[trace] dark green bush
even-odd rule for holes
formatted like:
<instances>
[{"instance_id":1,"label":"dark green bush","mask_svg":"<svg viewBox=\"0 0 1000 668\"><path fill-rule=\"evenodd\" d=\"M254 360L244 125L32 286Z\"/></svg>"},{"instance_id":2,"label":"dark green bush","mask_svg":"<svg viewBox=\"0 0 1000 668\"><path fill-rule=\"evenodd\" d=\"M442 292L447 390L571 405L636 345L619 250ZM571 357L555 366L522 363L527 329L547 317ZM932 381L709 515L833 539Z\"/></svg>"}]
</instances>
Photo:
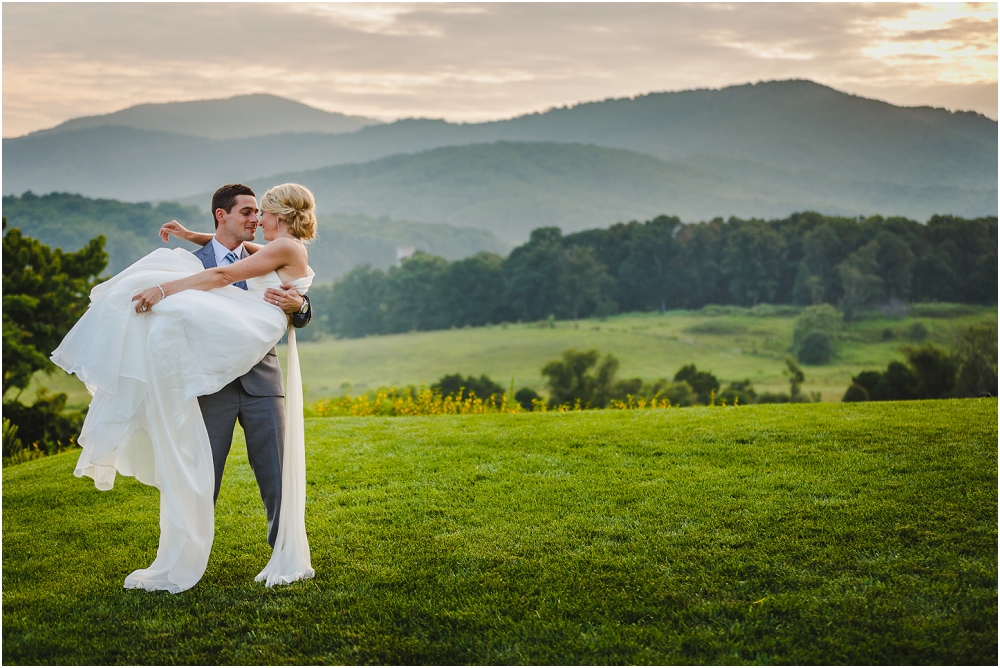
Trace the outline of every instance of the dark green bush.
<instances>
[{"instance_id":1,"label":"dark green bush","mask_svg":"<svg viewBox=\"0 0 1000 668\"><path fill-rule=\"evenodd\" d=\"M534 408L534 402L541 399L540 395L532 389L525 387L517 391L514 396L515 401L526 411L532 411Z\"/></svg>"},{"instance_id":2,"label":"dark green bush","mask_svg":"<svg viewBox=\"0 0 1000 668\"><path fill-rule=\"evenodd\" d=\"M454 397L466 400L472 395L484 401L490 401L499 407L505 391L501 386L493 381L488 376L483 375L478 378L471 376L464 378L459 374L444 375L438 382L431 385L431 390L440 391L443 397Z\"/></svg>"},{"instance_id":3,"label":"dark green bush","mask_svg":"<svg viewBox=\"0 0 1000 668\"><path fill-rule=\"evenodd\" d=\"M75 446L84 420L84 413L65 410L67 394L49 395L43 391L39 392L34 404L27 406L16 401L5 401L2 406L3 418L16 428L17 438L25 449L35 449L43 453L50 454L61 452ZM3 457L9 457L16 453L6 451L8 443L5 438Z\"/></svg>"},{"instance_id":4,"label":"dark green bush","mask_svg":"<svg viewBox=\"0 0 1000 668\"><path fill-rule=\"evenodd\" d=\"M738 398L739 405L748 405L757 401L758 396L751 382L748 378L747 380L731 382L728 387L720 392L717 396L718 403L724 402L729 405L735 404Z\"/></svg>"},{"instance_id":5,"label":"dark green bush","mask_svg":"<svg viewBox=\"0 0 1000 668\"><path fill-rule=\"evenodd\" d=\"M910 340L917 341L924 341L929 335L929 330L922 322L918 321L910 325L907 331L907 336Z\"/></svg>"},{"instance_id":6,"label":"dark green bush","mask_svg":"<svg viewBox=\"0 0 1000 668\"><path fill-rule=\"evenodd\" d=\"M864 387L855 383L852 383L847 390L842 400L844 402L853 402L870 401L869 391Z\"/></svg>"},{"instance_id":7,"label":"dark green bush","mask_svg":"<svg viewBox=\"0 0 1000 668\"><path fill-rule=\"evenodd\" d=\"M711 396L713 392L717 393L720 388L720 384L718 380L712 373L704 371L698 371L694 363L683 367L674 375L674 382L682 381L686 382L696 394L698 403L708 405L711 400Z\"/></svg>"},{"instance_id":8,"label":"dark green bush","mask_svg":"<svg viewBox=\"0 0 1000 668\"><path fill-rule=\"evenodd\" d=\"M834 341L833 336L825 332L819 331L812 331L803 338L798 347L796 356L798 361L805 364L818 365L826 364L832 359L834 352Z\"/></svg>"}]
</instances>

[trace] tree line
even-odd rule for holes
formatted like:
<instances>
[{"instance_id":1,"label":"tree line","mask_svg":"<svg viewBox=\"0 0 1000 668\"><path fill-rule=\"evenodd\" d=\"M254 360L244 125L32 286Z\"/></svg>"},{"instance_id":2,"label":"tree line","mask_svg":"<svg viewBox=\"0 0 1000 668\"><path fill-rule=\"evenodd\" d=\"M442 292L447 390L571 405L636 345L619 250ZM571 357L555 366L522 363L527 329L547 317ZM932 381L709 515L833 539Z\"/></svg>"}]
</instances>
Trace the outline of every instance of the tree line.
<instances>
[{"instance_id":1,"label":"tree line","mask_svg":"<svg viewBox=\"0 0 1000 668\"><path fill-rule=\"evenodd\" d=\"M554 318L571 319L624 312L699 308L709 304L754 306L758 304L833 305L850 321L861 311L884 303L938 301L994 305L997 300L997 217L968 219L935 215L925 224L899 217L846 218L806 212L771 221L734 219L685 224L677 217L663 216L641 223L636 221L565 235L555 227L534 229L528 242L514 249L506 258L487 252L454 262L420 252L385 272L362 264L331 285L317 286L311 295L318 315L312 334L324 332L349 337Z\"/></svg>"}]
</instances>

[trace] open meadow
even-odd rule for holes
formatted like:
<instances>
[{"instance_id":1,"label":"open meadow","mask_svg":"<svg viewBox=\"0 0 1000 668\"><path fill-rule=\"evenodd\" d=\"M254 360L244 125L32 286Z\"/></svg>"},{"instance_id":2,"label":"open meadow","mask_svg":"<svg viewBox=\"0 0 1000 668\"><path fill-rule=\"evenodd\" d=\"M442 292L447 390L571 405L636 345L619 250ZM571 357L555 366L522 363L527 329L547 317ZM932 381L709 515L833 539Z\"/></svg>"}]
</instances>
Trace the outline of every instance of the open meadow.
<instances>
[{"instance_id":1,"label":"open meadow","mask_svg":"<svg viewBox=\"0 0 1000 668\"><path fill-rule=\"evenodd\" d=\"M307 402L343 394L348 385L354 395L380 387L431 384L446 374L487 375L506 389L513 377L516 388L529 387L545 394L541 367L570 347L616 354L621 362L618 378L671 378L681 366L692 363L715 374L723 383L751 379L757 391L788 392L784 360L791 346L796 309L788 307L745 309L734 307L709 307L696 311L672 311L665 313L631 313L606 318L504 325L346 339L334 339L300 342L299 349ZM997 307L958 305L915 305L907 317L889 318L875 313L843 328L833 362L820 366L803 365L806 377L804 392L820 392L824 401L840 401L853 376L866 369L884 369L890 360L902 359L900 346L920 343L907 338L907 331L917 321L926 327L929 341L948 349L954 343L957 333L972 324L997 321ZM54 392L68 392L70 406L82 408L90 401L82 383L58 370L51 376L39 375L40 382ZM279 358L284 365L285 353L279 348Z\"/></svg>"},{"instance_id":2,"label":"open meadow","mask_svg":"<svg viewBox=\"0 0 1000 668\"><path fill-rule=\"evenodd\" d=\"M3 663L8 664L629 664L720 663L807 664L997 664L997 403L995 398L904 403L820 404L408 418L331 418L307 420L307 521L316 579L268 590L252 579L268 560L263 510L241 441L233 448L217 509L215 545L207 573L197 587L179 595L123 590L123 577L153 560L157 542L158 492L124 477L107 493L72 475L77 451L3 469ZM689 350L691 361L733 359L742 374L772 357L733 353L729 359L707 346L657 336L655 316L536 331L526 327L482 329L482 335L535 338L558 351L569 342L641 340L651 349ZM658 358L651 352L628 360L633 370Z\"/></svg>"}]
</instances>

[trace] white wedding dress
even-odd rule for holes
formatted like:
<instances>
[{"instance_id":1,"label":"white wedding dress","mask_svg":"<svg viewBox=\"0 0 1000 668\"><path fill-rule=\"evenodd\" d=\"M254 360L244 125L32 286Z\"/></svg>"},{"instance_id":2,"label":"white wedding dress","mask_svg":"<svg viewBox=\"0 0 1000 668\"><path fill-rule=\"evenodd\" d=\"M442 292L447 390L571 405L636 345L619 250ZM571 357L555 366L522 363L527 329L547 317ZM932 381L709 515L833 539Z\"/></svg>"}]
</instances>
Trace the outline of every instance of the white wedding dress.
<instances>
[{"instance_id":1,"label":"white wedding dress","mask_svg":"<svg viewBox=\"0 0 1000 668\"><path fill-rule=\"evenodd\" d=\"M117 472L160 489L160 540L155 560L148 568L136 570L126 578L124 587L181 592L194 586L205 572L214 536L214 470L212 452L197 397L213 393L251 370L288 330L288 361L285 388L285 432L278 534L270 562L257 578L268 586L313 577L304 519L305 493L305 467L302 387L294 332L281 309L264 301L261 293L282 283L276 272L247 280L248 291L232 286L206 291L188 290L163 299L146 314L136 314L130 298L141 290L204 270L201 261L184 249L158 249L92 290L90 307L52 354L53 362L68 372L77 374L93 397L78 442L82 449L74 475L91 477L99 490L111 490ZM301 293L305 293L315 276L310 268L310 276L290 282Z\"/></svg>"}]
</instances>

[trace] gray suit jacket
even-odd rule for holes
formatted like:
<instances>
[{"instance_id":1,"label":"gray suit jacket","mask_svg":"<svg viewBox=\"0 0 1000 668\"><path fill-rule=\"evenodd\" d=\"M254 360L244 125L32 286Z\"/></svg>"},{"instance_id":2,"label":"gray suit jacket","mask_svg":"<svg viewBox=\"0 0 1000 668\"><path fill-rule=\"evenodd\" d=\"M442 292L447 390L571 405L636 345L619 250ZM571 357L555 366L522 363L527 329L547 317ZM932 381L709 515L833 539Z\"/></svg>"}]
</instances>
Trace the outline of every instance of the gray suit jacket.
<instances>
[{"instance_id":1,"label":"gray suit jacket","mask_svg":"<svg viewBox=\"0 0 1000 668\"><path fill-rule=\"evenodd\" d=\"M272 348L259 363L239 379L246 393L252 396L284 396L281 372L275 348ZM194 252L201 261L206 269L217 266L214 250L211 243ZM246 290L245 283L241 287ZM245 249L243 257L247 255Z\"/></svg>"}]
</instances>

